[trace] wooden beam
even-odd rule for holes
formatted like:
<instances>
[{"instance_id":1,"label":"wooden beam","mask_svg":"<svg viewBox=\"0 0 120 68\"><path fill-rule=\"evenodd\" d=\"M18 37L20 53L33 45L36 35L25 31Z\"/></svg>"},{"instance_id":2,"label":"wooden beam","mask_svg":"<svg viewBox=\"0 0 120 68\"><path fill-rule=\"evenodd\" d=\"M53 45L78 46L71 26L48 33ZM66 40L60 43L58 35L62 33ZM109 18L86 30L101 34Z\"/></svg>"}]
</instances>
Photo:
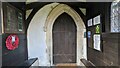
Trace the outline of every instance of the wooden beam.
<instances>
[{"instance_id":1,"label":"wooden beam","mask_svg":"<svg viewBox=\"0 0 120 68\"><path fill-rule=\"evenodd\" d=\"M34 8L43 6L54 2L34 2L26 5L26 10L33 9ZM70 6L74 6L80 8L86 8L87 7L85 2L57 2L59 3L66 4Z\"/></svg>"},{"instance_id":2,"label":"wooden beam","mask_svg":"<svg viewBox=\"0 0 120 68\"><path fill-rule=\"evenodd\" d=\"M80 59L82 63L87 67L85 68L96 68L94 65L87 60L85 59Z\"/></svg>"},{"instance_id":3,"label":"wooden beam","mask_svg":"<svg viewBox=\"0 0 120 68\"><path fill-rule=\"evenodd\" d=\"M70 6L71 7L79 14L83 21L86 26L86 17L78 7Z\"/></svg>"},{"instance_id":4,"label":"wooden beam","mask_svg":"<svg viewBox=\"0 0 120 68\"><path fill-rule=\"evenodd\" d=\"M34 8L26 20L26 29L28 28L29 24L33 17L36 13L41 7L36 7L38 8ZM28 30L26 30L26 31L27 31Z\"/></svg>"},{"instance_id":5,"label":"wooden beam","mask_svg":"<svg viewBox=\"0 0 120 68\"><path fill-rule=\"evenodd\" d=\"M43 6L51 3L53 2L34 2L26 5L26 10L33 9L37 7L43 7Z\"/></svg>"},{"instance_id":6,"label":"wooden beam","mask_svg":"<svg viewBox=\"0 0 120 68\"><path fill-rule=\"evenodd\" d=\"M87 7L86 2L61 2L59 3L67 4L67 5L76 7L81 8L86 8Z\"/></svg>"}]
</instances>

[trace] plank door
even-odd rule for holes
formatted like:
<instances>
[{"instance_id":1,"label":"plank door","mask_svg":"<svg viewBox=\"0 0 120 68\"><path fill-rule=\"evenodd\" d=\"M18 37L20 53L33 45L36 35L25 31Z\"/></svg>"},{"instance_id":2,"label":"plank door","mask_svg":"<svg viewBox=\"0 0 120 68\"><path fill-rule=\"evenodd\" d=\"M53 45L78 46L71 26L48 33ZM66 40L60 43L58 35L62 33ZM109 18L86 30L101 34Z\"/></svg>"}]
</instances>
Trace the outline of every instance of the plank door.
<instances>
[{"instance_id":1,"label":"plank door","mask_svg":"<svg viewBox=\"0 0 120 68\"><path fill-rule=\"evenodd\" d=\"M64 13L60 15L56 20L53 26L52 34L53 36L53 64L68 63L76 63L76 26L74 20L66 13Z\"/></svg>"}]
</instances>

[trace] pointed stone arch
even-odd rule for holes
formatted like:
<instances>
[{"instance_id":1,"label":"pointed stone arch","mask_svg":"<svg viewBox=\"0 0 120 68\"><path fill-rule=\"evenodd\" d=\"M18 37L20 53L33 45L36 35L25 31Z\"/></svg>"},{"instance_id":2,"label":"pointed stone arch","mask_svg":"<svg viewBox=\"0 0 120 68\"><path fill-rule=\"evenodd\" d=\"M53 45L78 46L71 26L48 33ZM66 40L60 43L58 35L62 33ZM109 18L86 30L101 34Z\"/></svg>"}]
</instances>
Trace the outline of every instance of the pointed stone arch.
<instances>
[{"instance_id":1,"label":"pointed stone arch","mask_svg":"<svg viewBox=\"0 0 120 68\"><path fill-rule=\"evenodd\" d=\"M51 65L53 65L53 60L52 55L53 57L53 51L52 53L53 49L53 42L52 37L53 39L52 34L53 25L55 21L58 17L59 16L63 13L65 12L66 13L72 17L77 27L77 55L76 59L77 65L82 65L82 63L80 61L81 58L87 58L87 56L86 51L87 53L86 49L87 51L86 44L86 38L84 38L84 33L86 30L86 29L85 25L83 21L77 12L67 5L63 4L60 4L58 5L54 8L53 9L49 14L47 18L44 26L44 30L46 33L46 39L47 51L49 55L49 58L48 56Z\"/></svg>"}]
</instances>

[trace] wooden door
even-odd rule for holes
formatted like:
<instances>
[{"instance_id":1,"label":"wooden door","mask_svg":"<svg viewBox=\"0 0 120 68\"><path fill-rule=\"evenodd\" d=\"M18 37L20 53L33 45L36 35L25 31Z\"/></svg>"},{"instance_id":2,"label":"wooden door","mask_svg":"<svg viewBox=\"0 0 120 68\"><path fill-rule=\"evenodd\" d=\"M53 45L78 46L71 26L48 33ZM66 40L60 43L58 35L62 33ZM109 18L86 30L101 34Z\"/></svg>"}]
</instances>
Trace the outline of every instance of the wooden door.
<instances>
[{"instance_id":1,"label":"wooden door","mask_svg":"<svg viewBox=\"0 0 120 68\"><path fill-rule=\"evenodd\" d=\"M68 15L68 14L64 13L60 15L56 20L53 26L53 33L52 31L53 35L53 64L68 63L76 63L76 26L73 19Z\"/></svg>"}]
</instances>

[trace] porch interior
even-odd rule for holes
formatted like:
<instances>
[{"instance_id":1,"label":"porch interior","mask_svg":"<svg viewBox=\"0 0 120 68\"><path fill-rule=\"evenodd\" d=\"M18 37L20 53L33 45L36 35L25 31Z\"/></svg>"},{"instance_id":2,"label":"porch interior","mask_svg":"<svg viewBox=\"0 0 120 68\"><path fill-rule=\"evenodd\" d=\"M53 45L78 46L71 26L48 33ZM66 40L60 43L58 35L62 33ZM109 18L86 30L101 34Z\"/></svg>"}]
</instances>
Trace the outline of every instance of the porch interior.
<instances>
[{"instance_id":1,"label":"porch interior","mask_svg":"<svg viewBox=\"0 0 120 68\"><path fill-rule=\"evenodd\" d=\"M111 14L112 10L111 6L113 2L1 2L0 0L0 45L0 67L7 67L12 66L10 67L23 66L30 67L35 66L39 68L52 68L50 67L57 68L95 68L99 67L103 68L108 67L113 68L111 67L119 68L120 66L120 59L119 61L120 55L120 28L118 32L112 32L111 29L112 24L111 23ZM70 32L69 29L72 29L71 34L76 32L75 37L79 39L78 37L77 30L77 25L74 19L73 19L75 24L76 24L75 28L76 30L69 28L70 24L69 22L67 25L63 24L61 25L60 30L58 28L60 24L54 24L57 26L52 26L56 29L52 29L53 31L53 36L51 33L49 37L49 30L47 35L47 30L51 29L46 27L41 26L47 22L47 18L50 19L49 22L53 18L49 18L50 14L54 8L55 8L61 4L69 6L73 11L75 11L77 15L78 14L82 21L85 26L86 31L82 34L82 38L86 41L82 40L82 41L86 43L86 47L83 46L83 52L79 51L77 47L79 42L81 42L81 40L75 40L73 36L72 36L68 33L65 37L69 39L74 39L75 43L76 44L71 43L72 45L77 45L75 50L76 55L75 58L73 56L72 59L73 61L76 60L75 63L70 62L68 63L64 63L53 64L53 59L57 63L57 61L62 61L62 59L55 59L59 57L52 57L57 54L52 55L51 52L57 51L59 50L57 49L61 49L60 45L58 43L61 42L63 45L64 43L60 41L64 40L64 34L63 36L59 35L60 33L64 33ZM18 12L22 13L23 25L19 28L23 30L21 32L18 28L18 31L14 29L19 27L17 23L16 25L12 24L10 26L8 31L7 28L7 19L8 21L7 15L7 11L11 12L7 10L7 6L10 7L17 12ZM13 35L13 34L17 35L19 38L19 46L14 50L9 50L6 46L6 39L7 39L9 35ZM53 44L53 46L57 44L58 44L58 46L52 48L55 48L52 50L50 50L51 47L46 44L52 45L51 43L49 44L50 37L52 37L54 41L58 42ZM100 35L100 47L96 49L94 44L96 44L94 39L96 35L98 38ZM100 16L100 23L94 25L94 20L96 16ZM72 20L66 16L64 16L58 21L62 21L66 17L65 24L66 23L70 21L71 22ZM118 16L118 20L120 16L120 2L118 2L119 9L116 13L118 12ZM11 16L12 22L20 22L15 19L15 18ZM92 25L88 25L88 21L89 21L92 20ZM47 6L51 7L45 10L43 10L43 8ZM63 46L64 52L69 50L64 49L68 46L64 47ZM35 23L39 25L40 25L40 27L36 25L32 26ZM82 54L81 58L79 58L80 53L82 53ZM53 37L58 38L57 41ZM71 46L71 51L72 49L74 52L74 50ZM67 8L66 10L62 10L67 12ZM97 27L99 27L99 28L97 32ZM64 31L62 31L62 28L64 28ZM73 54L73 52L70 52L70 54ZM64 54L62 53L58 53L62 55ZM47 17L46 13L47 14L49 15ZM117 21L120 23L120 20ZM34 27L35 28L30 28L30 27ZM71 42L69 41L64 41L67 42ZM36 45L40 45L41 46L36 46ZM85 47L86 53L84 50ZM53 6L49 6L50 4ZM50 11L49 13L46 11ZM45 17L44 15L46 15L46 19ZM80 36L81 38L81 34L80 32ZM46 39L48 36L48 40ZM56 48L57 48L55 51L54 49ZM55 23L57 20L56 18ZM46 22L44 23L42 23L42 22ZM41 35L39 35L40 32ZM38 34L38 36L34 36L37 35ZM67 62L67 61L68 60L64 61ZM69 10L68 13L70 12ZM71 17L72 18L75 16ZM41 32L38 31L40 30Z\"/></svg>"}]
</instances>

